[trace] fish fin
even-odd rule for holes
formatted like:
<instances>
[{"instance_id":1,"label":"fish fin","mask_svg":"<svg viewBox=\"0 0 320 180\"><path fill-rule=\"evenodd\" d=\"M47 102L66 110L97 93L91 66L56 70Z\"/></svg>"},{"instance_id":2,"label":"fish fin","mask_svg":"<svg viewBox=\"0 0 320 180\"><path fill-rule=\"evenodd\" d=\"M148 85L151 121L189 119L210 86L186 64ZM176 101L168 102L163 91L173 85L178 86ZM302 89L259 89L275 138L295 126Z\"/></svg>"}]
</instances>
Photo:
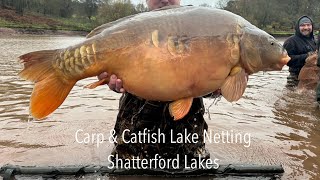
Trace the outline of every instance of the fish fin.
<instances>
[{"instance_id":1,"label":"fish fin","mask_svg":"<svg viewBox=\"0 0 320 180\"><path fill-rule=\"evenodd\" d=\"M193 98L191 97L189 98L181 99L173 102L169 104L169 111L172 117L173 115L174 119L175 120L179 120L183 118L189 111L191 107L193 100Z\"/></svg>"},{"instance_id":2,"label":"fish fin","mask_svg":"<svg viewBox=\"0 0 320 180\"><path fill-rule=\"evenodd\" d=\"M226 100L230 102L239 100L243 94L247 85L247 76L245 72L241 67L237 66L231 70L230 75L229 75L221 88L221 92L223 96Z\"/></svg>"},{"instance_id":3,"label":"fish fin","mask_svg":"<svg viewBox=\"0 0 320 180\"><path fill-rule=\"evenodd\" d=\"M236 67L232 68L229 74L229 76L233 76L239 73L242 69L242 67L238 66L234 66Z\"/></svg>"},{"instance_id":4,"label":"fish fin","mask_svg":"<svg viewBox=\"0 0 320 180\"><path fill-rule=\"evenodd\" d=\"M107 23L97 27L90 32L86 37L87 39L99 34L104 31L104 30L109 28L121 22L129 19L137 15L138 14L134 14L134 15L127 16L111 22Z\"/></svg>"},{"instance_id":5,"label":"fish fin","mask_svg":"<svg viewBox=\"0 0 320 180\"><path fill-rule=\"evenodd\" d=\"M34 82L40 81L48 76L51 72L53 68L52 67L52 62L54 59L54 57L58 50L46 50L42 51L37 51L25 54L19 57L20 61L24 66L24 68L19 74L19 76L27 80Z\"/></svg>"},{"instance_id":6,"label":"fish fin","mask_svg":"<svg viewBox=\"0 0 320 180\"><path fill-rule=\"evenodd\" d=\"M53 75L52 76L45 79L35 84L30 100L30 112L33 117L37 119L41 119L49 115L50 114L60 106L64 101L75 84L77 82L70 82L66 83Z\"/></svg>"},{"instance_id":7,"label":"fish fin","mask_svg":"<svg viewBox=\"0 0 320 180\"><path fill-rule=\"evenodd\" d=\"M30 112L33 117L37 119L41 119L50 114L61 105L69 93L76 82L75 80L68 80L64 79L61 75L59 75L55 68L51 67L53 66L52 61L54 58L57 50L39 51L26 54L19 57L21 61L24 65L24 69L19 73L19 76L27 80L29 80L35 83L33 91L31 95L30 102Z\"/></svg>"},{"instance_id":8,"label":"fish fin","mask_svg":"<svg viewBox=\"0 0 320 180\"><path fill-rule=\"evenodd\" d=\"M105 78L103 79L102 79L98 81L92 83L85 86L84 88L93 89L101 85L107 84L109 80L109 78Z\"/></svg>"},{"instance_id":9,"label":"fish fin","mask_svg":"<svg viewBox=\"0 0 320 180\"><path fill-rule=\"evenodd\" d=\"M312 67L308 67L304 66L300 71L298 78L298 80L313 80L318 79L318 75L320 71L319 69L320 68L316 66Z\"/></svg>"},{"instance_id":10,"label":"fish fin","mask_svg":"<svg viewBox=\"0 0 320 180\"><path fill-rule=\"evenodd\" d=\"M160 11L165 10L178 8L183 7L185 6L177 5L171 5L169 6L164 6L164 7L153 10L151 11Z\"/></svg>"}]
</instances>

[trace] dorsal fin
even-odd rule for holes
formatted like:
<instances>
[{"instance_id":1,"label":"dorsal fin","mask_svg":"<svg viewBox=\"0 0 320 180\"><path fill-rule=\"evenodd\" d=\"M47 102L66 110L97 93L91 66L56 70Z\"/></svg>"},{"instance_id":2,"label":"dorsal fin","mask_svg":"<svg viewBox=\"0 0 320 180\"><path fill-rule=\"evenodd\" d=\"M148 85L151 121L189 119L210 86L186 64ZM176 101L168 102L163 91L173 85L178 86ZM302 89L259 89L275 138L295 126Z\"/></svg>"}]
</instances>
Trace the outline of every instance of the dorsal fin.
<instances>
[{"instance_id":1,"label":"dorsal fin","mask_svg":"<svg viewBox=\"0 0 320 180\"><path fill-rule=\"evenodd\" d=\"M105 24L99 26L90 32L86 37L86 38L90 38L98 34L99 34L106 29L111 27L119 23L129 19L140 14L143 14L141 13L137 13L139 14L130 15L119 19ZM166 6L158 9L152 10L155 11L159 11L164 10L173 9L181 7L183 7L184 6L176 5L172 5L170 6Z\"/></svg>"},{"instance_id":2,"label":"dorsal fin","mask_svg":"<svg viewBox=\"0 0 320 180\"><path fill-rule=\"evenodd\" d=\"M158 11L172 9L183 7L185 6L177 5L171 5L169 6L165 6L161 8L153 10L154 11Z\"/></svg>"},{"instance_id":3,"label":"dorsal fin","mask_svg":"<svg viewBox=\"0 0 320 180\"><path fill-rule=\"evenodd\" d=\"M98 34L99 34L106 29L115 25L121 22L131 18L139 14L135 14L133 15L127 16L119 19L115 21L110 22L99 26L92 30L86 37L86 38L90 38Z\"/></svg>"}]
</instances>

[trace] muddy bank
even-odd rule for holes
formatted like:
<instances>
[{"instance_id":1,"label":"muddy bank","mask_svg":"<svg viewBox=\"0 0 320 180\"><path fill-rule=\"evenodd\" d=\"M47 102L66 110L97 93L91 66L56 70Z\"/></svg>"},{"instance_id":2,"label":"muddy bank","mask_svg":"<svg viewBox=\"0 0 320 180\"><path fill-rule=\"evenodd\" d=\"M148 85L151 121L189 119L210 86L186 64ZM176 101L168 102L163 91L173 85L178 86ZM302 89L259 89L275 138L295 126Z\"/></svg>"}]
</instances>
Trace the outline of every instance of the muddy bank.
<instances>
[{"instance_id":1,"label":"muddy bank","mask_svg":"<svg viewBox=\"0 0 320 180\"><path fill-rule=\"evenodd\" d=\"M85 36L89 33L88 32L82 31L73 31L55 30L51 30L37 29L33 29L15 28L4 28L0 27L0 36L6 36L10 35L11 36L24 34L35 35L52 35L71 36Z\"/></svg>"}]
</instances>

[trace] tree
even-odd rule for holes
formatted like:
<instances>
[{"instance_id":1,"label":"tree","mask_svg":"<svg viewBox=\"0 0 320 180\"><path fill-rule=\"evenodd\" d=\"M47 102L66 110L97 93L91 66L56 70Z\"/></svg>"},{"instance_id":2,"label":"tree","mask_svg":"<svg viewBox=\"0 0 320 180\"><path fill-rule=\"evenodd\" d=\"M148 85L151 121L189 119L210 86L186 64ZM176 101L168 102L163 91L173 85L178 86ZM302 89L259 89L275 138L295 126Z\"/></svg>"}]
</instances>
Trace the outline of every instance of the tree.
<instances>
[{"instance_id":1,"label":"tree","mask_svg":"<svg viewBox=\"0 0 320 180\"><path fill-rule=\"evenodd\" d=\"M97 14L98 6L99 1L97 0L85 0L83 8L84 8L84 11L89 20L91 20L92 16L96 15Z\"/></svg>"},{"instance_id":2,"label":"tree","mask_svg":"<svg viewBox=\"0 0 320 180\"><path fill-rule=\"evenodd\" d=\"M230 1L228 0L220 0L216 3L215 7L220 9L224 9L227 5L227 3Z\"/></svg>"},{"instance_id":3,"label":"tree","mask_svg":"<svg viewBox=\"0 0 320 180\"><path fill-rule=\"evenodd\" d=\"M137 13L138 11L140 13L148 11L148 7L147 7L142 3L138 3L140 4L137 4L135 8Z\"/></svg>"},{"instance_id":4,"label":"tree","mask_svg":"<svg viewBox=\"0 0 320 180\"><path fill-rule=\"evenodd\" d=\"M286 30L294 28L297 20L300 16L304 15L308 15L314 19L320 19L320 0L257 0L220 0L218 4L222 4L228 1L223 8L232 12L238 14L259 27L267 30L271 28L274 30ZM317 26L317 23L314 25Z\"/></svg>"},{"instance_id":5,"label":"tree","mask_svg":"<svg viewBox=\"0 0 320 180\"><path fill-rule=\"evenodd\" d=\"M202 3L204 4L200 4L199 6L204 7L210 7L212 6L206 3Z\"/></svg>"},{"instance_id":6,"label":"tree","mask_svg":"<svg viewBox=\"0 0 320 180\"><path fill-rule=\"evenodd\" d=\"M1 4L0 8L5 8L6 3L5 0L1 0Z\"/></svg>"},{"instance_id":7,"label":"tree","mask_svg":"<svg viewBox=\"0 0 320 180\"><path fill-rule=\"evenodd\" d=\"M1 4L0 8L7 8L9 6L15 6L13 4L13 0L1 0Z\"/></svg>"},{"instance_id":8,"label":"tree","mask_svg":"<svg viewBox=\"0 0 320 180\"><path fill-rule=\"evenodd\" d=\"M132 5L130 0L121 0L113 2L108 1L102 4L99 9L98 12L98 17L100 21L100 23L104 23L113 21L123 17L128 16L134 14L138 13L137 12L134 5L133 4Z\"/></svg>"},{"instance_id":9,"label":"tree","mask_svg":"<svg viewBox=\"0 0 320 180\"><path fill-rule=\"evenodd\" d=\"M63 1L59 1L59 16L65 18L71 17L72 13L73 13L72 0L61 0Z\"/></svg>"},{"instance_id":10,"label":"tree","mask_svg":"<svg viewBox=\"0 0 320 180\"><path fill-rule=\"evenodd\" d=\"M22 16L23 16L25 8L26 8L26 3L27 5L26 0L15 0L14 2L14 6L17 14L21 15Z\"/></svg>"}]
</instances>

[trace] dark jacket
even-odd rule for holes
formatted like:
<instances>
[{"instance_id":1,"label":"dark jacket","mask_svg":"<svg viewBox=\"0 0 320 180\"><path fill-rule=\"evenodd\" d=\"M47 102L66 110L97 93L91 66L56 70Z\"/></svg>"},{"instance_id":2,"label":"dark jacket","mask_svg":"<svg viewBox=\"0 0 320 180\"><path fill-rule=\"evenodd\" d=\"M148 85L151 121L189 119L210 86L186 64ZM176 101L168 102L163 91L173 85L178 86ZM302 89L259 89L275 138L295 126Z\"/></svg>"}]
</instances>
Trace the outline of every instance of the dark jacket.
<instances>
[{"instance_id":1,"label":"dark jacket","mask_svg":"<svg viewBox=\"0 0 320 180\"><path fill-rule=\"evenodd\" d=\"M317 86L316 93L316 97L317 101L319 104L320 106L320 83L319 81ZM319 47L318 52L318 59L317 64L319 68L320 66L320 50L319 52L320 48Z\"/></svg>"},{"instance_id":2,"label":"dark jacket","mask_svg":"<svg viewBox=\"0 0 320 180\"><path fill-rule=\"evenodd\" d=\"M317 66L320 67L320 42L318 42L318 57ZM320 34L319 35L320 37ZM320 38L319 37L319 39L320 39Z\"/></svg>"},{"instance_id":3,"label":"dark jacket","mask_svg":"<svg viewBox=\"0 0 320 180\"><path fill-rule=\"evenodd\" d=\"M303 16L298 19L298 20L295 27L295 35L294 35L290 37L285 41L283 47L287 50L288 54L291 58L287 65L289 66L289 72L298 75L301 69L304 65L309 52L317 51L316 50L317 48L316 43L314 39L313 30L312 31L309 38L303 35L302 35L299 29L299 22L301 18L306 17L310 19L314 28L312 19L307 16Z\"/></svg>"},{"instance_id":4,"label":"dark jacket","mask_svg":"<svg viewBox=\"0 0 320 180\"><path fill-rule=\"evenodd\" d=\"M115 136L117 139L112 154L114 155L118 154L119 158L124 159L135 156L146 159L155 157L156 153L164 159L170 159L175 158L177 154L183 155L182 161L186 157L191 158L199 157L199 152L205 152L204 133L208 127L203 115L205 110L203 104L202 98L195 98L188 114L183 119L176 121L174 121L169 112L168 108L170 102L148 101L135 96L129 93L124 93L120 100L119 112L115 126ZM131 137L130 134L131 133L137 134L145 129L146 128L149 135L154 133L160 135L158 129L165 137L166 142L159 142L149 143L145 142L125 143L123 139L129 141ZM196 133L199 137L197 143L172 143L170 140L172 136L175 140L180 132L182 134L185 132L192 134ZM209 153L203 153L202 157L209 158ZM129 133L124 131L130 130L130 133ZM183 162L178 162L183 164Z\"/></svg>"}]
</instances>

